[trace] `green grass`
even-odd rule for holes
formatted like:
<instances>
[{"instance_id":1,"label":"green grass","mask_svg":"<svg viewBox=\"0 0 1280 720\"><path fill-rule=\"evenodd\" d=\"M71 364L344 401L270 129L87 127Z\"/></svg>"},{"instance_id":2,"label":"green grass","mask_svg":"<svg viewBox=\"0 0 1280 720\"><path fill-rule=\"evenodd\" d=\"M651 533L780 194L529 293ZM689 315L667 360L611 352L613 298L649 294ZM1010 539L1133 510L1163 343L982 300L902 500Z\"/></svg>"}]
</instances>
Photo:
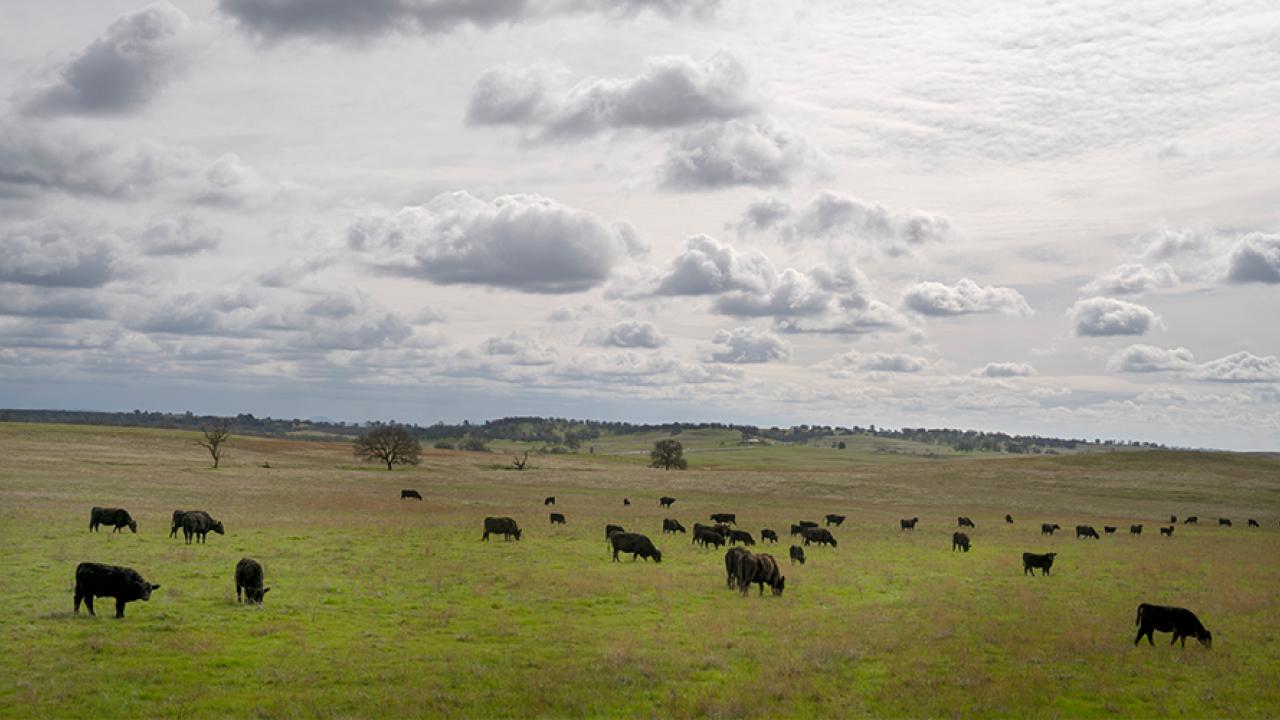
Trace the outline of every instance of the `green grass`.
<instances>
[{"instance_id":1,"label":"green grass","mask_svg":"<svg viewBox=\"0 0 1280 720\"><path fill-rule=\"evenodd\" d=\"M6 609L0 629L0 717L656 716L660 717L959 716L1275 717L1280 711L1280 528L1280 460L1274 456L1159 452L946 461L916 457L880 462L830 462L820 448L769 447L719 453L715 437L695 438L688 472L663 472L608 456L536 457L525 472L490 469L501 455L429 451L420 467L387 471L353 462L347 444L234 437L218 472L188 432L0 423L0 575L6 579ZM658 532L664 514L691 523L719 510L735 512L752 533L833 512L849 514L837 549L810 548L806 567L790 567L784 542L774 550L788 578L783 598L739 597L724 588L722 556ZM149 603L130 603L125 620L114 620L106 598L96 619L71 614L74 566L86 560L129 565L160 586ZM1190 606L1215 634L1215 649L1132 646L1135 607L1142 601ZM664 563L610 563L602 533L606 521L649 534L664 552ZM202 507L224 522L228 532L199 547L168 538L168 515L176 507ZM232 568L244 554L263 561L271 591L261 609L235 605ZM1101 526L1146 522L1148 534L1091 541L1039 536L1040 521ZM91 505L124 505L140 524L138 535L87 532ZM1179 527L1173 539L1156 537L1156 526L1170 513L1236 518L1237 528ZM478 541L485 515L512 515L526 528L523 542ZM1051 577L1023 577L1021 551L1059 551ZM951 553L948 538L960 513L976 520L971 554ZM549 528L541 498L554 493L569 525ZM901 533L897 518L920 515L920 530ZM397 499L404 486L422 490L422 503ZM747 457L751 460L699 465L701 457ZM663 493L679 498L669 512L656 506ZM1264 529L1242 528L1245 517L1258 517Z\"/></svg>"}]
</instances>

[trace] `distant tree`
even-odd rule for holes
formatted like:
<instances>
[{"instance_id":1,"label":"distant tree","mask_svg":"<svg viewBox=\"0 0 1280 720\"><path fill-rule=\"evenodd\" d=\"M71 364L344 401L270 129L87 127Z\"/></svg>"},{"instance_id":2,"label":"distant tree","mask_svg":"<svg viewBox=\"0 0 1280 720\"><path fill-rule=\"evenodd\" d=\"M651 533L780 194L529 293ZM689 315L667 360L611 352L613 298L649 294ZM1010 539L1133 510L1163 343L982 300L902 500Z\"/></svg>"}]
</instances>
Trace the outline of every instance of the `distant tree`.
<instances>
[{"instance_id":1,"label":"distant tree","mask_svg":"<svg viewBox=\"0 0 1280 720\"><path fill-rule=\"evenodd\" d=\"M434 449L454 450L454 445L447 441L439 441L434 444Z\"/></svg>"},{"instance_id":2,"label":"distant tree","mask_svg":"<svg viewBox=\"0 0 1280 720\"><path fill-rule=\"evenodd\" d=\"M837 445L838 449L843 450L847 447L845 441L841 441L837 443Z\"/></svg>"},{"instance_id":3,"label":"distant tree","mask_svg":"<svg viewBox=\"0 0 1280 720\"><path fill-rule=\"evenodd\" d=\"M516 470L524 470L528 461L529 450L524 450L523 456L517 455L513 455L513 465Z\"/></svg>"},{"instance_id":4,"label":"distant tree","mask_svg":"<svg viewBox=\"0 0 1280 720\"><path fill-rule=\"evenodd\" d=\"M357 458L367 461L379 461L386 464L388 470L392 470L394 465L401 464L417 465L420 461L421 445L405 428L392 426L381 426L353 439L353 453Z\"/></svg>"},{"instance_id":5,"label":"distant tree","mask_svg":"<svg viewBox=\"0 0 1280 720\"><path fill-rule=\"evenodd\" d=\"M476 452L489 452L490 450L485 439L468 435L459 443L458 447L460 450Z\"/></svg>"},{"instance_id":6,"label":"distant tree","mask_svg":"<svg viewBox=\"0 0 1280 720\"><path fill-rule=\"evenodd\" d=\"M665 439L656 441L650 455L651 459L651 467L669 470L673 468L682 470L687 468L687 462L683 456L683 446L678 440Z\"/></svg>"},{"instance_id":7,"label":"distant tree","mask_svg":"<svg viewBox=\"0 0 1280 720\"><path fill-rule=\"evenodd\" d=\"M229 436L229 424L224 421L219 421L210 426L201 427L203 439L196 441L196 444L207 449L213 460L213 468L218 469L223 449L223 445Z\"/></svg>"}]
</instances>

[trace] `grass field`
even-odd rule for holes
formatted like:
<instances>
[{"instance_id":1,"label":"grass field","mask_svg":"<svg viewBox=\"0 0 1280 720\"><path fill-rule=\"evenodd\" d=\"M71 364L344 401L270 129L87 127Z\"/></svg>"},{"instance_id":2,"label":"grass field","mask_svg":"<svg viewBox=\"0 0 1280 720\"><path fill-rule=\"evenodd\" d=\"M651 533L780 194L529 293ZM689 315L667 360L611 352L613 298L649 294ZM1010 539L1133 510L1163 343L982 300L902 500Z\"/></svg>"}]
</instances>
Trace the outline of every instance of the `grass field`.
<instances>
[{"instance_id":1,"label":"grass field","mask_svg":"<svg viewBox=\"0 0 1280 720\"><path fill-rule=\"evenodd\" d=\"M7 602L0 629L0 717L336 717L398 715L473 717L744 717L957 716L1280 717L1280 457L1263 455L1154 452L1006 458L933 458L877 452L779 448L717 453L715 439L690 443L690 471L664 473L624 454L536 457L524 473L495 468L506 456L429 450L420 466L391 472L353 461L347 444L234 437L217 472L187 432L0 423L0 567ZM791 568L785 540L773 551L788 578L784 597L741 597L725 589L722 553L699 550L684 536L661 536L664 514L690 525L716 511L734 512L751 533L834 512L849 515L836 549L808 548L809 564ZM130 603L125 620L114 620L104 598L98 618L72 615L73 571L81 560L129 565L160 586L149 603ZM1214 648L1132 645L1140 601L1191 607L1214 634ZM663 563L609 562L602 527L609 521L649 535L664 552ZM272 591L260 609L236 605L232 569L245 554L263 561ZM226 524L201 547L166 537L174 508L203 508ZM138 535L86 531L91 505L125 506L139 522ZM522 522L522 542L480 541L482 518L507 514ZM1074 541L1069 530L1077 523L1126 526L1145 522L1146 534ZM1059 552L1052 576L1024 577L1021 552ZM949 551L957 514L974 518L972 553ZM1171 512L1210 521L1161 539L1155 529ZM569 525L548 527L545 495L555 495ZM1041 521L1059 522L1068 532L1046 539L1037 531ZM922 518L914 534L897 530L899 517ZM426 501L399 501L400 488L420 489ZM679 498L670 511L657 506L664 493ZM1218 516L1233 517L1235 528L1216 527Z\"/></svg>"}]
</instances>

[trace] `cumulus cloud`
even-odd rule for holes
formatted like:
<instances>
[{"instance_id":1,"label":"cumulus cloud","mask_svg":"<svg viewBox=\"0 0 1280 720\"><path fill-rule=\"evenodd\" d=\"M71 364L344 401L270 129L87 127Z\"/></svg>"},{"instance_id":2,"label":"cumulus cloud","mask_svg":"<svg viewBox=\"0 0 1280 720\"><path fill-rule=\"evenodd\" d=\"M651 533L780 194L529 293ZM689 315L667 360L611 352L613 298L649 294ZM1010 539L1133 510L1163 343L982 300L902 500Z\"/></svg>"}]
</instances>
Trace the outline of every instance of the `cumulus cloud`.
<instances>
[{"instance_id":1,"label":"cumulus cloud","mask_svg":"<svg viewBox=\"0 0 1280 720\"><path fill-rule=\"evenodd\" d=\"M772 361L784 361L790 358L791 346L773 333L748 327L738 327L731 330L723 329L717 331L712 340L713 347L708 350L706 359L712 362L719 362L736 364L765 363Z\"/></svg>"},{"instance_id":2,"label":"cumulus cloud","mask_svg":"<svg viewBox=\"0 0 1280 720\"><path fill-rule=\"evenodd\" d=\"M825 363L832 377L843 378L862 372L917 373L927 370L931 365L927 359L909 354L897 353L848 351L832 358Z\"/></svg>"},{"instance_id":3,"label":"cumulus cloud","mask_svg":"<svg viewBox=\"0 0 1280 720\"><path fill-rule=\"evenodd\" d=\"M783 242L799 244L815 241L825 242L834 250L859 245L879 248L891 255L905 254L928 243L941 242L951 236L951 224L947 217L917 210L893 211L877 203L865 201L849 195L827 190L820 193L804 206L793 210L788 203L775 198L755 202L749 205L739 224L739 228L760 230L776 227Z\"/></svg>"},{"instance_id":4,"label":"cumulus cloud","mask_svg":"<svg viewBox=\"0 0 1280 720\"><path fill-rule=\"evenodd\" d=\"M1161 318L1147 307L1111 298L1090 298L1078 301L1068 310L1067 314L1075 324L1075 333L1080 336L1098 336L1143 335L1153 327L1161 325Z\"/></svg>"},{"instance_id":5,"label":"cumulus cloud","mask_svg":"<svg viewBox=\"0 0 1280 720\"><path fill-rule=\"evenodd\" d=\"M104 34L64 64L49 69L42 87L30 89L22 105L27 112L38 115L82 114L96 115L128 113L147 105L186 64L193 47L186 39L191 23L185 14L168 2L158 2L140 10L121 16L108 27Z\"/></svg>"},{"instance_id":6,"label":"cumulus cloud","mask_svg":"<svg viewBox=\"0 0 1280 720\"><path fill-rule=\"evenodd\" d=\"M1215 382L1234 383L1247 383L1280 382L1280 359L1275 356L1257 356L1244 350L1203 364L1193 376L1197 379Z\"/></svg>"},{"instance_id":7,"label":"cumulus cloud","mask_svg":"<svg viewBox=\"0 0 1280 720\"><path fill-rule=\"evenodd\" d=\"M741 186L767 187L787 187L798 176L826 177L829 173L829 162L823 153L803 135L784 127L775 121L767 118L733 120L726 123L705 124L680 134L669 149L659 172L660 185L670 190L705 191Z\"/></svg>"},{"instance_id":8,"label":"cumulus cloud","mask_svg":"<svg viewBox=\"0 0 1280 720\"><path fill-rule=\"evenodd\" d=\"M1154 266L1139 264L1124 264L1107 274L1100 276L1086 285L1081 289L1082 293L1089 295L1131 295L1147 293L1157 289L1172 287L1178 284L1179 277L1172 267L1165 262Z\"/></svg>"},{"instance_id":9,"label":"cumulus cloud","mask_svg":"<svg viewBox=\"0 0 1280 720\"><path fill-rule=\"evenodd\" d=\"M61 223L44 221L14 225L0 229L0 281L25 285L71 288L99 288L122 275L124 268L120 242L116 236L95 234L88 230Z\"/></svg>"},{"instance_id":10,"label":"cumulus cloud","mask_svg":"<svg viewBox=\"0 0 1280 720\"><path fill-rule=\"evenodd\" d=\"M490 337L481 344L480 350L484 355L501 358L514 365L531 366L548 365L555 361L558 353L554 347L517 331L513 331L503 336Z\"/></svg>"},{"instance_id":11,"label":"cumulus cloud","mask_svg":"<svg viewBox=\"0 0 1280 720\"><path fill-rule=\"evenodd\" d=\"M157 217L137 234L137 241L143 254L150 256L190 256L216 249L222 241L221 232L216 228L207 225L192 216L186 214L172 217Z\"/></svg>"},{"instance_id":12,"label":"cumulus cloud","mask_svg":"<svg viewBox=\"0 0 1280 720\"><path fill-rule=\"evenodd\" d=\"M562 72L546 67L500 67L487 70L474 86L466 117L473 124L512 124L533 127L535 140L563 140L589 137L611 129L641 128L655 130L742 117L755 111L758 103L751 90L749 75L740 61L729 53L721 52L700 63L686 56L668 56L647 59L644 71L634 78L587 79L569 87Z\"/></svg>"},{"instance_id":13,"label":"cumulus cloud","mask_svg":"<svg viewBox=\"0 0 1280 720\"><path fill-rule=\"evenodd\" d=\"M687 239L684 250L674 258L659 280L654 293L660 295L711 295L734 291L765 293L775 284L777 272L768 257L759 251L751 250L740 252L727 243L722 243L707 235L696 235Z\"/></svg>"},{"instance_id":14,"label":"cumulus cloud","mask_svg":"<svg viewBox=\"0 0 1280 720\"><path fill-rule=\"evenodd\" d=\"M1257 282L1272 284L1280 283L1280 234L1251 233L1239 239L1232 248L1229 256L1227 278L1232 283Z\"/></svg>"},{"instance_id":15,"label":"cumulus cloud","mask_svg":"<svg viewBox=\"0 0 1280 720\"><path fill-rule=\"evenodd\" d=\"M585 383L593 386L604 383L632 386L676 386L739 382L745 375L740 369L719 364L685 363L651 354L640 354L632 352L615 353L594 353L574 358L553 368L552 373L557 378Z\"/></svg>"},{"instance_id":16,"label":"cumulus cloud","mask_svg":"<svg viewBox=\"0 0 1280 720\"><path fill-rule=\"evenodd\" d=\"M1036 374L1034 367L1027 363L1003 362L989 362L981 368L972 372L974 376L993 378L1028 377Z\"/></svg>"},{"instance_id":17,"label":"cumulus cloud","mask_svg":"<svg viewBox=\"0 0 1280 720\"><path fill-rule=\"evenodd\" d=\"M1182 347L1172 348L1164 348L1143 344L1134 344L1118 352L1109 359L1107 366L1108 371L1120 373L1144 373L1191 370L1195 367L1194 358L1190 350Z\"/></svg>"},{"instance_id":18,"label":"cumulus cloud","mask_svg":"<svg viewBox=\"0 0 1280 720\"><path fill-rule=\"evenodd\" d=\"M588 334L586 341L590 343L609 347L630 348L657 348L666 344L667 340L651 322L629 320L620 322L606 328L597 328Z\"/></svg>"},{"instance_id":19,"label":"cumulus cloud","mask_svg":"<svg viewBox=\"0 0 1280 720\"><path fill-rule=\"evenodd\" d=\"M85 140L76 135L62 134L36 124L26 124L0 120L0 196L23 197L40 192L64 192L69 194L116 198L132 196L157 184L162 177L186 173L188 154L155 145L116 145Z\"/></svg>"},{"instance_id":20,"label":"cumulus cloud","mask_svg":"<svg viewBox=\"0 0 1280 720\"><path fill-rule=\"evenodd\" d=\"M584 291L602 284L618 264L629 257L642 257L648 250L629 223L609 222L587 211L575 209L537 195L506 195L487 202L462 191L439 195L425 205L407 207L392 215L370 215L357 220L348 231L348 246L377 269L445 285L468 284L505 288L535 293L564 293Z\"/></svg>"},{"instance_id":21,"label":"cumulus cloud","mask_svg":"<svg viewBox=\"0 0 1280 720\"><path fill-rule=\"evenodd\" d=\"M1014 288L991 286L981 286L968 279L961 279L954 287L932 281L918 283L909 287L901 298L903 307L922 315L933 316L949 316L997 312L1010 315L1029 316L1034 314L1024 297Z\"/></svg>"},{"instance_id":22,"label":"cumulus cloud","mask_svg":"<svg viewBox=\"0 0 1280 720\"><path fill-rule=\"evenodd\" d=\"M0 316L14 316L63 320L80 319L99 319L107 317L107 304L99 293L89 290L70 288L15 285L0 286Z\"/></svg>"}]
</instances>

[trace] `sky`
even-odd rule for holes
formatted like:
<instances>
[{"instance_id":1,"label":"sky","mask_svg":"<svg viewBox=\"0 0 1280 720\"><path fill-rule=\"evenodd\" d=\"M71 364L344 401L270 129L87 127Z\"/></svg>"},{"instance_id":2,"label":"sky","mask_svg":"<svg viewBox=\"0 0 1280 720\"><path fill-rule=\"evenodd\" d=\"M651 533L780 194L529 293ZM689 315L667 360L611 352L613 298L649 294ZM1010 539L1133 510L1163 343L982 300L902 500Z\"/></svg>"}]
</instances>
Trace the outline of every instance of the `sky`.
<instances>
[{"instance_id":1,"label":"sky","mask_svg":"<svg viewBox=\"0 0 1280 720\"><path fill-rule=\"evenodd\" d=\"M1237 449L1280 450L1280 4L1267 1L1042 2L689 0L176 0L151 4L111 0L14 0L0 25L0 407L165 411L431 423L530 414L618 420L949 427Z\"/></svg>"}]
</instances>

